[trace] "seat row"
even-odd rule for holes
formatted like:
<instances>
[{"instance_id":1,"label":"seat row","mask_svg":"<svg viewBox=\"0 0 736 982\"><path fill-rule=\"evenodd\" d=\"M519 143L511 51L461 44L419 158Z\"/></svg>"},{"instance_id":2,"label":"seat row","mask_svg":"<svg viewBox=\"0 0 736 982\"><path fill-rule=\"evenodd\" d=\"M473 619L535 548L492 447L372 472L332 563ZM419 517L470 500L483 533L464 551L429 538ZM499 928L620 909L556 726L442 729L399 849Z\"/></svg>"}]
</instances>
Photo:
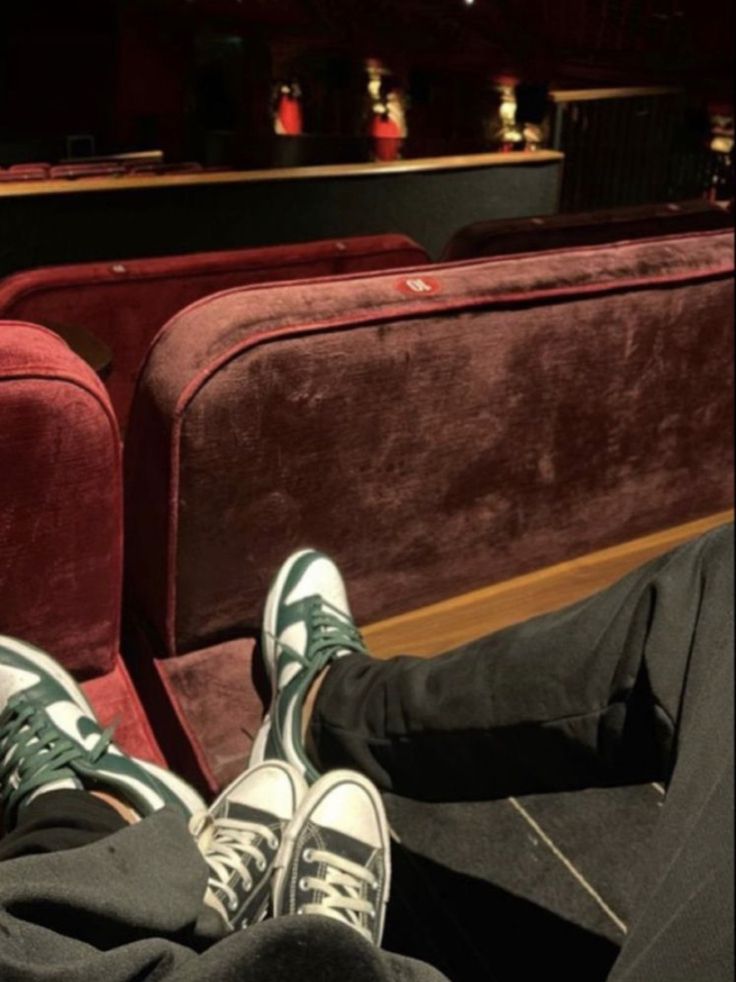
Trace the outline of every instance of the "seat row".
<instances>
[{"instance_id":1,"label":"seat row","mask_svg":"<svg viewBox=\"0 0 736 982\"><path fill-rule=\"evenodd\" d=\"M425 266L429 261L425 250L406 236L391 234L271 247L151 258L115 260L42 268L14 274L0 281L0 317L29 320L64 331L84 329L111 349L111 367L105 379L120 425L125 428L136 377L149 345L166 322L188 304L214 292L250 284L341 275L388 268ZM649 237L661 234L731 227L733 218L705 200L681 203L619 209L591 213L483 222L461 229L447 244L441 261L455 261Z\"/></svg>"},{"instance_id":2,"label":"seat row","mask_svg":"<svg viewBox=\"0 0 736 982\"><path fill-rule=\"evenodd\" d=\"M142 162L128 162L122 161L78 163L51 165L47 163L35 163L12 165L6 169L0 168L0 181L6 183L10 182L66 179L71 180L96 177L135 176L187 174L202 172L205 168L198 162L185 162L166 164L160 161ZM225 169L218 166L217 170Z\"/></svg>"},{"instance_id":3,"label":"seat row","mask_svg":"<svg viewBox=\"0 0 736 982\"><path fill-rule=\"evenodd\" d=\"M167 763L209 792L223 786L243 765L261 715L263 691L255 653L264 594L279 564L294 547L311 545L333 554L346 575L356 618L365 623L727 508L732 504L733 236L729 230L692 231L428 265L418 264L287 282L251 282L196 299L169 319L146 353L131 403L123 456L111 396L94 373L42 324L10 319L0 326L0 630L36 642L57 656L80 678L105 724L121 718L120 741L129 751ZM99 322L116 309L116 301L99 306Z\"/></svg>"}]
</instances>

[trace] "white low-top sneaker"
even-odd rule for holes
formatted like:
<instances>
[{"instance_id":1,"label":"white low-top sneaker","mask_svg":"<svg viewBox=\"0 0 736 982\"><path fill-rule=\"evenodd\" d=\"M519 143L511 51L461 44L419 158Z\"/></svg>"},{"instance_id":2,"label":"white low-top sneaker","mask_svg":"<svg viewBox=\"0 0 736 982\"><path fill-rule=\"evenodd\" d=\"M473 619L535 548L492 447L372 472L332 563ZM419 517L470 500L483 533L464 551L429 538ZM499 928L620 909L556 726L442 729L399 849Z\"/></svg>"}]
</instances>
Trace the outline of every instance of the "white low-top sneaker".
<instances>
[{"instance_id":1,"label":"white low-top sneaker","mask_svg":"<svg viewBox=\"0 0 736 982\"><path fill-rule=\"evenodd\" d=\"M208 810L194 816L190 822L190 828L209 867L210 874L204 903L217 913L225 928L230 931L246 928L262 919L266 914L270 897L270 881L275 859L284 837L284 833L308 787L297 770L284 762L269 761L249 769L232 782L220 795Z\"/></svg>"},{"instance_id":2,"label":"white low-top sneaker","mask_svg":"<svg viewBox=\"0 0 736 982\"><path fill-rule=\"evenodd\" d=\"M19 812L38 795L55 789L78 789L107 792L127 804L142 818L170 804L187 818L204 807L204 802L194 789L176 775L153 764L127 755L112 742L112 731L101 727L80 687L68 673L48 655L33 646L13 638L0 635L0 809L5 830L13 829Z\"/></svg>"},{"instance_id":3,"label":"white low-top sneaker","mask_svg":"<svg viewBox=\"0 0 736 982\"><path fill-rule=\"evenodd\" d=\"M390 886L390 853L389 832L384 807L377 789L366 777L350 770L336 770L323 775L309 790L287 830L276 864L273 882L273 903L274 917L289 914L320 914L344 923L375 944L380 946Z\"/></svg>"},{"instance_id":4,"label":"white low-top sneaker","mask_svg":"<svg viewBox=\"0 0 736 982\"><path fill-rule=\"evenodd\" d=\"M330 558L311 548L292 554L281 567L268 594L264 614L261 649L271 684L271 705L256 736L250 758L251 765L266 759L279 759L287 761L299 769L309 784L320 775L307 756L301 736L303 701L312 681L331 661L352 653L368 654L362 638L354 623L339 570Z\"/></svg>"}]
</instances>

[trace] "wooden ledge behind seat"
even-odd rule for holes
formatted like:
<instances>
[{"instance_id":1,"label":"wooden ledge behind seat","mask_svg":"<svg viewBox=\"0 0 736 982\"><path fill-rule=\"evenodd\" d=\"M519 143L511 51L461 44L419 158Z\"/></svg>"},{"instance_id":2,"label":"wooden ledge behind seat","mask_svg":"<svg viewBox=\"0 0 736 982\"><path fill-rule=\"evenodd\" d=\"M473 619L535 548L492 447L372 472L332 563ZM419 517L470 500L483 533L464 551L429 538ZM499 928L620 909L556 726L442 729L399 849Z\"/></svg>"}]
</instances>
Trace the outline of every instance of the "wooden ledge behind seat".
<instances>
[{"instance_id":1,"label":"wooden ledge behind seat","mask_svg":"<svg viewBox=\"0 0 736 982\"><path fill-rule=\"evenodd\" d=\"M567 606L608 586L634 568L663 553L718 526L733 520L734 512L729 510L599 551L375 623L363 629L364 638L371 652L380 659L400 654L412 654L429 657L481 636L526 619Z\"/></svg>"}]
</instances>

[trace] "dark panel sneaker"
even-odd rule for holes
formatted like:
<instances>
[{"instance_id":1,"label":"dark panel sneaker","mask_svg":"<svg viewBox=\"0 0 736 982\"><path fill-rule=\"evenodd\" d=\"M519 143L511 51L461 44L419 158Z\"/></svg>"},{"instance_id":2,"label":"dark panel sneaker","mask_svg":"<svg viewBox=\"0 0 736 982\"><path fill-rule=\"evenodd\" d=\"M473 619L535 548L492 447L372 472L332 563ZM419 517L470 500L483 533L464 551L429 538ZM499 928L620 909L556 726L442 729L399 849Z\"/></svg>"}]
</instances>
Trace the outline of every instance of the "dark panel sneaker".
<instances>
[{"instance_id":1,"label":"dark panel sneaker","mask_svg":"<svg viewBox=\"0 0 736 982\"><path fill-rule=\"evenodd\" d=\"M38 794L61 788L76 788L110 793L131 807L142 818L170 804L187 819L205 806L196 791L175 775L155 765L126 755L112 741L111 731L102 729L80 687L62 667L39 649L16 639L0 636L0 810L6 832L14 827L19 812Z\"/></svg>"},{"instance_id":2,"label":"dark panel sneaker","mask_svg":"<svg viewBox=\"0 0 736 982\"><path fill-rule=\"evenodd\" d=\"M320 914L345 923L376 945L380 945L390 884L390 855L388 827L382 801L376 789L368 779L358 773L346 770L335 770L321 777L309 790L287 831L276 865L272 888L274 917L289 914Z\"/></svg>"},{"instance_id":3,"label":"dark panel sneaker","mask_svg":"<svg viewBox=\"0 0 736 982\"><path fill-rule=\"evenodd\" d=\"M229 785L208 810L190 819L190 829L210 869L205 904L217 913L226 930L232 931L248 927L265 917L270 897L270 881L275 858L283 840L285 830L307 790L306 784L296 769L281 761L269 761L248 770Z\"/></svg>"},{"instance_id":4,"label":"dark panel sneaker","mask_svg":"<svg viewBox=\"0 0 736 982\"><path fill-rule=\"evenodd\" d=\"M304 697L316 675L332 660L354 652L367 653L362 638L353 621L341 575L332 560L317 551L307 549L294 554L282 565L268 594L264 615L261 650L271 682L272 702L254 742L250 763L255 764L265 759L279 759L287 761L299 769L309 784L320 775L307 757L301 737L301 720Z\"/></svg>"}]
</instances>

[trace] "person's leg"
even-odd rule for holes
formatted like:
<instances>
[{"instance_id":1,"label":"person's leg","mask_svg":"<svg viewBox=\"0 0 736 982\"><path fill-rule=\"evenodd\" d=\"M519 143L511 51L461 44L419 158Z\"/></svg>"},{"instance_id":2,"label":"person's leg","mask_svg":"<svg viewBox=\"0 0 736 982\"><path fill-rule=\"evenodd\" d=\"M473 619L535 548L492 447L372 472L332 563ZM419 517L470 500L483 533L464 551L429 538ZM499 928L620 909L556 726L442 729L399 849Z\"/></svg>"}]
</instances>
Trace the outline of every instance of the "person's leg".
<instances>
[{"instance_id":1,"label":"person's leg","mask_svg":"<svg viewBox=\"0 0 736 982\"><path fill-rule=\"evenodd\" d=\"M733 616L732 608L733 526L727 526L652 561L608 589L569 608L516 625L433 659L402 657L380 662L357 652L333 661L323 677L308 730L307 751L318 771L345 765L365 773L382 789L425 800L465 800L652 780L669 781L683 742L682 717L685 694L694 677L717 670L732 658Z\"/></svg>"},{"instance_id":2,"label":"person's leg","mask_svg":"<svg viewBox=\"0 0 736 982\"><path fill-rule=\"evenodd\" d=\"M24 811L45 795L57 791L87 791L110 804L127 821L133 821L171 804L187 818L205 806L197 792L176 775L158 766L123 753L112 741L112 732L101 727L80 686L56 661L44 652L18 639L0 636L0 831L11 832L22 818Z\"/></svg>"},{"instance_id":3,"label":"person's leg","mask_svg":"<svg viewBox=\"0 0 736 982\"><path fill-rule=\"evenodd\" d=\"M55 852L82 847L117 832L128 824L123 815L110 804L87 792L78 790L55 790L39 796L24 809L17 823L11 832L0 839L0 862L21 857Z\"/></svg>"},{"instance_id":4,"label":"person's leg","mask_svg":"<svg viewBox=\"0 0 736 982\"><path fill-rule=\"evenodd\" d=\"M379 950L381 911L387 892L387 833L380 800L365 778L346 772L328 774L307 793L296 775L290 791L288 768L270 762L245 773L196 822L198 838L171 806L117 832L113 826L125 821L114 809L83 791L49 791L26 807L16 828L7 838L0 884L0 978L37 982L48 978L48 965L70 982L101 978L114 982L155 977L163 982L199 982L204 979L270 982L314 978L360 982L447 982L442 975L427 965ZM261 886L268 883L273 846L287 828L290 843L279 869L280 885L274 896L279 918L253 923L249 914L260 909ZM73 825L88 844L67 839ZM377 841L365 836L371 826L383 828ZM300 811L294 821L287 820L301 796ZM206 890L211 900L202 906Z\"/></svg>"},{"instance_id":5,"label":"person's leg","mask_svg":"<svg viewBox=\"0 0 736 982\"><path fill-rule=\"evenodd\" d=\"M383 789L430 800L467 799L658 779L669 784L647 869L641 870L641 903L610 979L619 982L684 982L695 979L724 982L733 978L733 526L727 526L647 564L604 592L563 611L520 624L435 659L397 658L383 663L370 658L342 623L352 623L346 603L338 616L331 609L338 598L332 586L327 605L306 571L298 583L286 582L276 594L292 633L285 648L278 629L263 637L276 693L260 735L260 747L305 758L315 772L331 766L351 766L366 773ZM314 626L326 618L339 643L325 654L326 634ZM304 614L301 647L295 649L294 621ZM313 650L319 654L311 671Z\"/></svg>"},{"instance_id":6,"label":"person's leg","mask_svg":"<svg viewBox=\"0 0 736 982\"><path fill-rule=\"evenodd\" d=\"M701 600L682 671L673 676L659 675L671 687L662 695L672 707L676 722L673 768L660 818L650 844L649 864L641 872L639 906L630 925L629 934L611 975L611 982L706 979L710 982L732 982L734 975L734 713L733 539L726 535L711 535L706 543L694 587Z\"/></svg>"},{"instance_id":7,"label":"person's leg","mask_svg":"<svg viewBox=\"0 0 736 982\"><path fill-rule=\"evenodd\" d=\"M317 968L321 979L352 977L356 982L437 982L442 977L427 966L381 952L378 948L388 887L388 832L379 796L365 778L344 771L327 776L308 793L300 776L282 764L266 764L242 774L208 810L191 811L201 800L178 777L122 754L99 726L79 687L47 654L14 639L0 637L0 817L7 834L0 841L0 978L34 982L48 976L48 967L73 982L99 977L116 982L153 977L188 982L205 978L252 980L298 979ZM287 829L290 848L284 852L274 903L281 917L271 925L255 923L265 911L271 874Z\"/></svg>"}]
</instances>

